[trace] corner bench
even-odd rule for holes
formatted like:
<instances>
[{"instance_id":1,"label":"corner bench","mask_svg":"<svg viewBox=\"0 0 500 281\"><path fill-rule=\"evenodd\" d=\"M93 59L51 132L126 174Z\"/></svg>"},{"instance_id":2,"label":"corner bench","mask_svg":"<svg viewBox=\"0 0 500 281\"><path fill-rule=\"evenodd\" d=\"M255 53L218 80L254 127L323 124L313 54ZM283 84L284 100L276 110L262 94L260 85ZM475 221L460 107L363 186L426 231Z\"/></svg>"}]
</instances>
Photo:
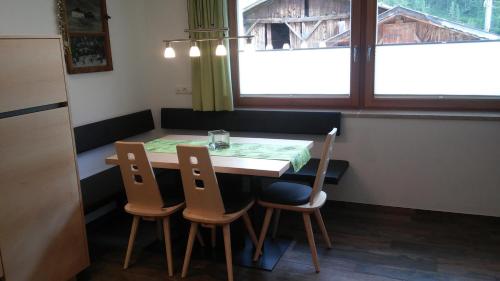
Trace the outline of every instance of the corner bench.
<instances>
[{"instance_id":1,"label":"corner bench","mask_svg":"<svg viewBox=\"0 0 500 281\"><path fill-rule=\"evenodd\" d=\"M338 127L338 136L340 132L340 113L334 112L269 111L253 110L236 110L232 112L198 112L190 109L164 108L161 111L161 124L164 129L199 130L209 130L223 128L229 131L318 135L324 135L334 127ZM88 153L93 150L110 145L115 141L137 136L155 129L151 109L104 120L74 128L76 148L78 154L83 153ZM80 180L85 213L88 213L118 198L124 198L124 191L120 172L118 167L112 167ZM281 178L286 180L307 182L313 184L319 159L311 159L299 172L295 173L291 168ZM331 160L326 174L325 183L330 184L338 184L350 164L344 160Z\"/></svg>"},{"instance_id":2,"label":"corner bench","mask_svg":"<svg viewBox=\"0 0 500 281\"><path fill-rule=\"evenodd\" d=\"M224 129L229 131L293 134L325 135L334 127L338 128L337 135L340 135L341 129L341 113L337 112L327 112L283 111L275 110L271 111L265 110L246 110L240 109L230 112L208 112L194 111L190 109L170 108L161 108L161 126L165 129L202 130ZM291 168L280 178L286 180L308 182L312 185L314 181L319 163L319 159L311 159L301 170L296 173ZM330 160L325 179L325 184L338 184L349 166L349 162L345 160Z\"/></svg>"},{"instance_id":3,"label":"corner bench","mask_svg":"<svg viewBox=\"0 0 500 281\"><path fill-rule=\"evenodd\" d=\"M75 141L77 154L85 153L91 153L92 150L101 148L111 144L118 140L133 137L140 134L148 132L155 129L151 110L146 110L137 112L80 126L74 128ZM84 210L86 214L95 210L112 201L125 198L124 193L124 189L119 168L116 166L104 170L80 180L81 191Z\"/></svg>"}]
</instances>

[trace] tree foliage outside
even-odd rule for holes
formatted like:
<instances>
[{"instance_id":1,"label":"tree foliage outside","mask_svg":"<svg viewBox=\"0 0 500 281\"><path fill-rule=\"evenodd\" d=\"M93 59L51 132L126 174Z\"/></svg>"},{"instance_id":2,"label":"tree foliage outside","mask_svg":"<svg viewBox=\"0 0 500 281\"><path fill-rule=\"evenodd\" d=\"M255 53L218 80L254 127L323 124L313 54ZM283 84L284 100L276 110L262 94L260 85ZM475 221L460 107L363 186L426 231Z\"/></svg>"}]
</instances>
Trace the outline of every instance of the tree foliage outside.
<instances>
[{"instance_id":1,"label":"tree foliage outside","mask_svg":"<svg viewBox=\"0 0 500 281\"><path fill-rule=\"evenodd\" d=\"M411 9L438 17L466 25L480 30L484 30L485 14L484 0L379 0L379 4L385 4L391 6L399 6ZM490 33L500 34L500 0L493 0L493 7Z\"/></svg>"}]
</instances>

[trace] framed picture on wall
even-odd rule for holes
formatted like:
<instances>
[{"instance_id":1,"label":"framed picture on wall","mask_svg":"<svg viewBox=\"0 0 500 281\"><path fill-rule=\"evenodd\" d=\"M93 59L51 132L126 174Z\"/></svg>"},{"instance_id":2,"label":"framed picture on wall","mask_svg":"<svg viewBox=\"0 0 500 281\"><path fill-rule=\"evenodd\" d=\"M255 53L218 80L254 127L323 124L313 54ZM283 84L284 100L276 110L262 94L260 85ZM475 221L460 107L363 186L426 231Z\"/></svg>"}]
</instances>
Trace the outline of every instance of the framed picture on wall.
<instances>
[{"instance_id":1,"label":"framed picture on wall","mask_svg":"<svg viewBox=\"0 0 500 281\"><path fill-rule=\"evenodd\" d=\"M105 0L57 0L59 15L58 14L59 25L64 42L66 64L68 73L72 74L107 71L113 70L108 24L109 17L107 13Z\"/></svg>"}]
</instances>

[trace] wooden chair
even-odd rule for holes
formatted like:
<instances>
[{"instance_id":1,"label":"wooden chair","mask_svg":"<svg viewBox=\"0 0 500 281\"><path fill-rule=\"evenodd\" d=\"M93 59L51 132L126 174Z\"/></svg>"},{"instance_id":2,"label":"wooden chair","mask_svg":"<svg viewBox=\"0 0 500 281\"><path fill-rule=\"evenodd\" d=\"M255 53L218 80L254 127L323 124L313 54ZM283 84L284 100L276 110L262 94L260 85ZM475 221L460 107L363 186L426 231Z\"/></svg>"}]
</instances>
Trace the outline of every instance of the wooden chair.
<instances>
[{"instance_id":1,"label":"wooden chair","mask_svg":"<svg viewBox=\"0 0 500 281\"><path fill-rule=\"evenodd\" d=\"M169 219L170 215L184 207L184 199L182 195L174 196L163 196L160 190L151 166L146 154L143 143L139 142L116 142L115 144L120 168L126 192L128 202L125 206L124 210L134 216L124 264L124 269L128 268L129 263L137 231L139 223L141 218L153 219L162 222L163 226L164 239L166 250L168 275L173 277L173 270L172 251L170 233L170 223Z\"/></svg>"},{"instance_id":2,"label":"wooden chair","mask_svg":"<svg viewBox=\"0 0 500 281\"><path fill-rule=\"evenodd\" d=\"M276 182L262 189L258 204L266 208L263 225L254 257L254 261L258 260L260 255L262 246L264 242L269 226L274 209L278 213L282 210L293 211L302 213L304 223L308 241L312 255L312 257L316 272L320 271L319 263L311 224L310 215L314 214L328 248L331 248L331 243L319 209L326 203L326 193L322 191L325 176L333 146L337 129L335 127L327 136L323 148L322 155L317 172L313 187L291 182Z\"/></svg>"},{"instance_id":3,"label":"wooden chair","mask_svg":"<svg viewBox=\"0 0 500 281\"><path fill-rule=\"evenodd\" d=\"M241 217L243 218L246 227L254 244L257 245L257 239L247 211L254 203L253 199L238 204L234 201L224 203L220 191L218 183L212 164L207 147L203 146L196 146L178 145L177 150L182 179L186 201L186 207L183 213L184 218L192 222L191 224L187 247L182 272L182 278L186 277L190 261L193 245L194 237L198 230L198 226L212 227L212 244L214 240L214 227L218 226L222 226L223 232L228 280L233 281L232 257L230 231L230 223Z\"/></svg>"}]
</instances>

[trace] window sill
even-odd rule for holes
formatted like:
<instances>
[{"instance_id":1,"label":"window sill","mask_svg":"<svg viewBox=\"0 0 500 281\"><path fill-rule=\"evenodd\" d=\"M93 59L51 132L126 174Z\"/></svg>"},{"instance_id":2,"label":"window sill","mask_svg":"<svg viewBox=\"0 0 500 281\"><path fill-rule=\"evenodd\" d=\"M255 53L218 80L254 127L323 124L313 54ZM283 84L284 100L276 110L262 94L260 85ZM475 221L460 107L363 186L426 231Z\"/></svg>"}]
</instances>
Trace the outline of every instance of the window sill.
<instances>
[{"instance_id":1,"label":"window sill","mask_svg":"<svg viewBox=\"0 0 500 281\"><path fill-rule=\"evenodd\" d=\"M360 118L377 118L400 119L425 119L448 120L466 120L489 121L500 121L500 112L482 112L460 111L461 112L453 111L415 111L393 110L369 110L363 109L361 110L341 110L343 117Z\"/></svg>"},{"instance_id":2,"label":"window sill","mask_svg":"<svg viewBox=\"0 0 500 281\"><path fill-rule=\"evenodd\" d=\"M376 118L399 119L413 119L458 120L494 121L500 121L500 112L460 111L431 111L401 110L373 110L367 109L353 110L339 109L325 110L303 109L283 109L261 108L253 108L238 107L239 110L251 110L274 111L286 111L290 110L294 111L315 112L330 111L341 112L343 117L354 118Z\"/></svg>"}]
</instances>

